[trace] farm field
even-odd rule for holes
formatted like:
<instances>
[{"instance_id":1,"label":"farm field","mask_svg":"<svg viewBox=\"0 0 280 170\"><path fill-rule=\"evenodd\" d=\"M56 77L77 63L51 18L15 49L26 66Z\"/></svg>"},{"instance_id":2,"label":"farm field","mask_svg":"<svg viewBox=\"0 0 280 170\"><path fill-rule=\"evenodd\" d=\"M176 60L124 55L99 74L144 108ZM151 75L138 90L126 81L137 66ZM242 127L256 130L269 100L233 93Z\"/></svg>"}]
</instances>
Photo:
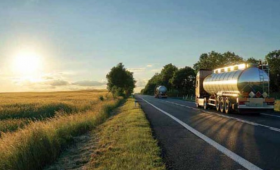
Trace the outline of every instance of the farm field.
<instances>
[{"instance_id":1,"label":"farm field","mask_svg":"<svg viewBox=\"0 0 280 170\"><path fill-rule=\"evenodd\" d=\"M94 109L99 102L100 101L99 97L110 97L110 94L105 90L103 91L89 91L67 92L63 92L25 93L2 93L0 96L0 132L14 131L23 126L31 122L44 120L48 118L54 117L56 115L65 114L69 114L86 111L90 109Z\"/></svg>"},{"instance_id":2,"label":"farm field","mask_svg":"<svg viewBox=\"0 0 280 170\"><path fill-rule=\"evenodd\" d=\"M99 124L105 121L108 116L108 112L117 106L121 100L120 98L114 99L111 94L106 90L93 90L89 91L54 92L34 93L0 93L0 130L1 134L0 141L0 169L42 169L45 165L54 161L60 153L74 137L94 128Z\"/></svg>"},{"instance_id":3,"label":"farm field","mask_svg":"<svg viewBox=\"0 0 280 170\"><path fill-rule=\"evenodd\" d=\"M165 166L161 157L160 158L161 151L158 145L158 141L152 137L152 131L149 123L140 107L135 107L134 100L133 98L128 98L124 104L116 109L111 114L112 116L105 122L92 131L76 138L75 143L67 148L65 152L51 165L46 167L45 170L66 169L102 169L113 170L117 169L128 170L132 169L137 170L148 169L161 170L165 170Z\"/></svg>"}]
</instances>

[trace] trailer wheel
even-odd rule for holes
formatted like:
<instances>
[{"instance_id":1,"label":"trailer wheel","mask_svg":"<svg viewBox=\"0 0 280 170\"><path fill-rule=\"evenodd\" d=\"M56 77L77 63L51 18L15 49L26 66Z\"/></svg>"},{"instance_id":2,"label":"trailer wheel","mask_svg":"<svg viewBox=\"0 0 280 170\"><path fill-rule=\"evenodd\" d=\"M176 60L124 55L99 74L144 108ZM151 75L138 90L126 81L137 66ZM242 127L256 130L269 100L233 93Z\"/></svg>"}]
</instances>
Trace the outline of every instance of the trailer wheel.
<instances>
[{"instance_id":1,"label":"trailer wheel","mask_svg":"<svg viewBox=\"0 0 280 170\"><path fill-rule=\"evenodd\" d=\"M220 112L223 113L224 113L225 109L225 102L224 98L221 97L220 102Z\"/></svg>"},{"instance_id":2,"label":"trailer wheel","mask_svg":"<svg viewBox=\"0 0 280 170\"><path fill-rule=\"evenodd\" d=\"M207 100L205 97L204 100L203 106L204 110L207 110L208 107Z\"/></svg>"},{"instance_id":3,"label":"trailer wheel","mask_svg":"<svg viewBox=\"0 0 280 170\"><path fill-rule=\"evenodd\" d=\"M231 112L231 106L230 108L231 104L228 98L226 98L225 103L225 113L228 114Z\"/></svg>"},{"instance_id":4,"label":"trailer wheel","mask_svg":"<svg viewBox=\"0 0 280 170\"><path fill-rule=\"evenodd\" d=\"M216 110L219 111L220 109L220 98L221 97L217 96L216 101Z\"/></svg>"}]
</instances>

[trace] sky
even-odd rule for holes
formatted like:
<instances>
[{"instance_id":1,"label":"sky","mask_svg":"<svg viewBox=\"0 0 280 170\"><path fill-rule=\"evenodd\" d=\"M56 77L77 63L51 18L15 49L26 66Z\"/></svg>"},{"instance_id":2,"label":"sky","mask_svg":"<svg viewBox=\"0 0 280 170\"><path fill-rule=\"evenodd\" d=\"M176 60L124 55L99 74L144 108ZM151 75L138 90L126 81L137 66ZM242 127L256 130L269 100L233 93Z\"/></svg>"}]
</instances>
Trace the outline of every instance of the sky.
<instances>
[{"instance_id":1,"label":"sky","mask_svg":"<svg viewBox=\"0 0 280 170\"><path fill-rule=\"evenodd\" d=\"M222 53L228 51L234 52L245 59L251 57L262 59L269 52L280 48L280 9L279 11L280 1L274 0L185 0L144 0L138 1L124 0L13 0L0 0L0 92L73 90L106 88L106 75L112 67L122 62L128 70L132 71L137 82L136 92L143 88L149 79L165 65L171 63L179 67L191 66L198 61L200 54L214 51Z\"/></svg>"}]
</instances>

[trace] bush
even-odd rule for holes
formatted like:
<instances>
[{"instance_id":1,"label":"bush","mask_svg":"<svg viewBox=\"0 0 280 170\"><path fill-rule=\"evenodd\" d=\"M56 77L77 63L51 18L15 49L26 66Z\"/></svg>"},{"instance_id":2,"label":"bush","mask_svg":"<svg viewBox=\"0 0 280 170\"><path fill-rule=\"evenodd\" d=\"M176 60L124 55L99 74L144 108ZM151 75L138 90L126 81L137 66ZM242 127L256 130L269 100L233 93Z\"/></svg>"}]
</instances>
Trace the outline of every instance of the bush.
<instances>
[{"instance_id":1,"label":"bush","mask_svg":"<svg viewBox=\"0 0 280 170\"><path fill-rule=\"evenodd\" d=\"M99 99L100 101L104 101L104 97L102 96L100 96Z\"/></svg>"},{"instance_id":2,"label":"bush","mask_svg":"<svg viewBox=\"0 0 280 170\"><path fill-rule=\"evenodd\" d=\"M124 92L122 88L114 86L111 91L112 91L114 97L121 96L125 97L124 96Z\"/></svg>"},{"instance_id":3,"label":"bush","mask_svg":"<svg viewBox=\"0 0 280 170\"><path fill-rule=\"evenodd\" d=\"M169 97L177 97L179 95L179 91L174 89L172 89L168 91L167 94Z\"/></svg>"}]
</instances>

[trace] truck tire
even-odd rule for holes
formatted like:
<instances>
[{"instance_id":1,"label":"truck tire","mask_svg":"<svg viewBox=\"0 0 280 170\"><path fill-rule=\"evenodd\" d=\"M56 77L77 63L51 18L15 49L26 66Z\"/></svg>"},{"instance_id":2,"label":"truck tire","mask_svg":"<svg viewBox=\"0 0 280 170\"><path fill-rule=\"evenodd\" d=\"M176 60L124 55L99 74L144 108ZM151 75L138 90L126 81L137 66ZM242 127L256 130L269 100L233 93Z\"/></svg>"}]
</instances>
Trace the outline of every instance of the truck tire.
<instances>
[{"instance_id":1,"label":"truck tire","mask_svg":"<svg viewBox=\"0 0 280 170\"><path fill-rule=\"evenodd\" d=\"M204 110L207 110L208 107L207 100L205 97L204 100L203 106Z\"/></svg>"},{"instance_id":2,"label":"truck tire","mask_svg":"<svg viewBox=\"0 0 280 170\"><path fill-rule=\"evenodd\" d=\"M220 109L220 98L221 97L217 96L216 101L216 110L219 111Z\"/></svg>"},{"instance_id":3,"label":"truck tire","mask_svg":"<svg viewBox=\"0 0 280 170\"><path fill-rule=\"evenodd\" d=\"M227 97L225 100L225 113L228 114L231 112L231 103Z\"/></svg>"},{"instance_id":4,"label":"truck tire","mask_svg":"<svg viewBox=\"0 0 280 170\"><path fill-rule=\"evenodd\" d=\"M225 112L225 101L223 97L221 97L220 100L220 112L223 113Z\"/></svg>"}]
</instances>

